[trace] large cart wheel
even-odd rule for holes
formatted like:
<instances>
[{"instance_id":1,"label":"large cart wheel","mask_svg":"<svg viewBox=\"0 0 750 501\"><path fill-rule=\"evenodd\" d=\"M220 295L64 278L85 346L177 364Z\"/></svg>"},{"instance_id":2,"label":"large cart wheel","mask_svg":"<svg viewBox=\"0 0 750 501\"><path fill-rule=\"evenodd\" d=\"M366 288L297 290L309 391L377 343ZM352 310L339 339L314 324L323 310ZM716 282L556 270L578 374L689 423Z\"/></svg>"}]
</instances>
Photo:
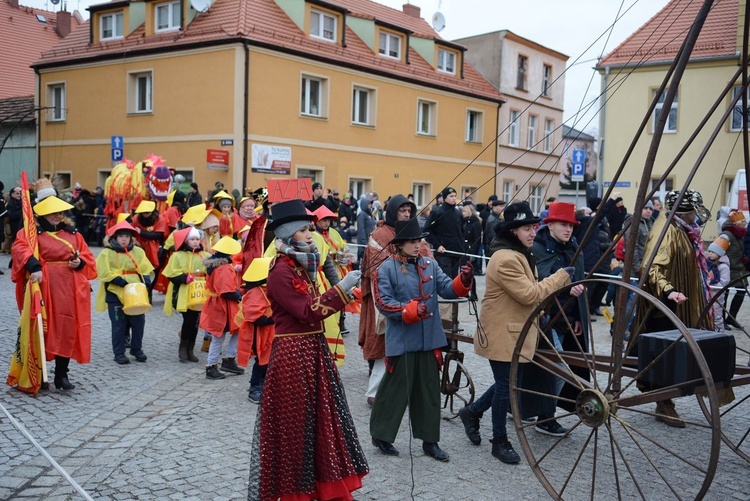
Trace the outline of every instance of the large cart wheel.
<instances>
[{"instance_id":1,"label":"large cart wheel","mask_svg":"<svg viewBox=\"0 0 750 501\"><path fill-rule=\"evenodd\" d=\"M475 396L475 390L472 378L467 371L463 362L464 353L458 351L450 351L445 354L441 380L441 392L445 397L443 407L448 409L452 416L448 419L453 419L458 415L458 411L465 406L473 403ZM460 400L461 404L457 406L455 400Z\"/></svg>"},{"instance_id":2,"label":"large cart wheel","mask_svg":"<svg viewBox=\"0 0 750 501\"><path fill-rule=\"evenodd\" d=\"M575 336L576 324L555 313L579 301L566 296L574 284L566 286L543 300L533 312L521 330L512 359L510 384L512 412L519 441L532 470L553 499L618 499L636 497L641 499L688 498L700 499L706 494L716 470L720 448L720 427L716 389L701 351L685 325L660 301L630 284L613 280L589 279L581 282L587 289L601 284L614 285L618 291L617 309L612 338L595 341L590 319L583 322L583 335ZM657 388L643 385L648 371L667 361L680 341L695 360L701 375L699 379ZM635 355L638 335L645 331L645 316L660 315L661 330L677 330L681 336L640 370ZM685 428L673 428L657 421L670 417L654 409L656 403L688 394L699 391L705 396L708 413L679 407ZM530 423L521 420L534 405L556 397L555 377L567 383L557 402L558 407L567 407L565 412L558 411L556 417ZM556 419L569 430L563 437L550 437L534 431L537 424L543 425ZM538 347L533 359L521 354L525 342L534 343L538 332ZM538 331L536 321L544 311L551 316L549 323ZM627 294L633 294L640 311L637 316L633 307L626 309ZM562 339L563 351L554 347L553 329ZM589 311L585 293L580 299L584 311ZM624 347L626 330L630 331L630 342Z\"/></svg>"},{"instance_id":3,"label":"large cart wheel","mask_svg":"<svg viewBox=\"0 0 750 501\"><path fill-rule=\"evenodd\" d=\"M747 417L750 413L750 393L741 390L741 386L750 383L750 368L747 364L750 353L750 334L745 326L733 329L737 347L737 356L734 382L732 390L719 390L719 394L727 400L732 397L728 396L729 391L739 393L734 400L721 407L718 413L722 423L721 432L721 438L728 447L745 461L750 462L750 424ZM712 298L701 315L704 328L711 326L716 316L732 318L728 310L724 311L726 296L733 291L748 294L747 283L750 273L741 276L731 281L723 288L712 291ZM697 399L702 411L708 415L710 411L704 395L698 394Z\"/></svg>"}]
</instances>

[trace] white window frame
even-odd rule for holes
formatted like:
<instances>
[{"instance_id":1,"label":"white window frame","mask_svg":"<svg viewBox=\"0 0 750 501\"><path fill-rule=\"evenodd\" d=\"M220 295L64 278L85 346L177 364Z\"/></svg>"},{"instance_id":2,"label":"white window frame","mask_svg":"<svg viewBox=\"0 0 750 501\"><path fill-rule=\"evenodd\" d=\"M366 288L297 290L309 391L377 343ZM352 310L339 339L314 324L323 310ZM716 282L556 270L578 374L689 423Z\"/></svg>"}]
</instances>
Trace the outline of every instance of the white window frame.
<instances>
[{"instance_id":1,"label":"white window frame","mask_svg":"<svg viewBox=\"0 0 750 501\"><path fill-rule=\"evenodd\" d=\"M679 89L678 89L670 109L668 118L665 124L663 133L676 133L679 117L678 105ZM663 101L666 93L666 89L660 96L653 113L652 118L652 132L655 131L657 119L663 108ZM652 91L652 98L656 96L657 88ZM672 118L674 122L671 125ZM674 119L672 117L674 112Z\"/></svg>"},{"instance_id":2,"label":"white window frame","mask_svg":"<svg viewBox=\"0 0 750 501\"><path fill-rule=\"evenodd\" d=\"M503 180L502 200L503 200L509 204L513 198L515 193L515 180Z\"/></svg>"},{"instance_id":3,"label":"white window frame","mask_svg":"<svg viewBox=\"0 0 750 501\"><path fill-rule=\"evenodd\" d=\"M544 149L544 153L551 153L554 148L554 132L555 128L554 124L554 120L550 119L545 119L545 124Z\"/></svg>"},{"instance_id":4,"label":"white window frame","mask_svg":"<svg viewBox=\"0 0 750 501\"><path fill-rule=\"evenodd\" d=\"M431 184L426 182L414 181L412 184L412 193L416 207L421 210L431 199L430 194L430 190Z\"/></svg>"},{"instance_id":5,"label":"white window frame","mask_svg":"<svg viewBox=\"0 0 750 501\"><path fill-rule=\"evenodd\" d=\"M483 134L483 112L476 110L468 109L466 113L466 121L465 138L466 142L482 144Z\"/></svg>"},{"instance_id":6,"label":"white window frame","mask_svg":"<svg viewBox=\"0 0 750 501\"><path fill-rule=\"evenodd\" d=\"M124 11L117 11L99 15L99 36L100 41L104 41L120 39L124 37ZM105 37L105 19L111 23L111 35ZM118 34L118 27L120 32ZM119 21L119 27L118 24L118 19Z\"/></svg>"},{"instance_id":7,"label":"white window frame","mask_svg":"<svg viewBox=\"0 0 750 501\"><path fill-rule=\"evenodd\" d=\"M674 179L670 177L666 178L661 184L657 184L662 175L651 177L650 184L650 189L652 190L658 187L653 196L658 197L660 201L664 201L667 193L675 189L674 183Z\"/></svg>"},{"instance_id":8,"label":"white window frame","mask_svg":"<svg viewBox=\"0 0 750 501\"><path fill-rule=\"evenodd\" d=\"M436 102L423 99L418 99L417 104L417 126L416 131L418 135L436 137L437 135L437 104ZM427 112L427 116L425 120L425 112Z\"/></svg>"},{"instance_id":9,"label":"white window frame","mask_svg":"<svg viewBox=\"0 0 750 501\"><path fill-rule=\"evenodd\" d=\"M399 60L401 59L402 51L402 38L398 35L381 29L378 36L378 51L380 56L386 57ZM391 46L395 44L396 45L395 52ZM391 55L393 51L397 55Z\"/></svg>"},{"instance_id":10,"label":"white window frame","mask_svg":"<svg viewBox=\"0 0 750 501\"><path fill-rule=\"evenodd\" d=\"M159 3L154 6L154 18L155 32L160 32L173 31L179 29L181 26L181 20L180 1L172 1L168 2ZM160 28L159 21L159 15L162 10L166 10L167 14L166 26Z\"/></svg>"},{"instance_id":11,"label":"white window frame","mask_svg":"<svg viewBox=\"0 0 750 501\"><path fill-rule=\"evenodd\" d=\"M329 13L314 9L310 9L310 36L317 39L335 43L338 39L337 30L337 17ZM325 28L326 20L330 20L333 29L330 32L330 36L326 35L327 31Z\"/></svg>"},{"instance_id":12,"label":"white window frame","mask_svg":"<svg viewBox=\"0 0 750 501\"><path fill-rule=\"evenodd\" d=\"M324 184L324 168L318 166L296 165L296 178L307 178L311 179L311 184L317 182Z\"/></svg>"},{"instance_id":13,"label":"white window frame","mask_svg":"<svg viewBox=\"0 0 750 501\"><path fill-rule=\"evenodd\" d=\"M66 82L53 82L48 84L47 85L47 104L49 108L47 111L47 122L62 122L66 121L67 114L66 101Z\"/></svg>"},{"instance_id":14,"label":"white window frame","mask_svg":"<svg viewBox=\"0 0 750 501\"><path fill-rule=\"evenodd\" d=\"M327 97L328 79L320 76L307 74L301 74L300 111L300 115L310 117L323 118L327 118ZM317 86L317 103L314 103L311 97L315 92L313 89L315 83Z\"/></svg>"},{"instance_id":15,"label":"white window frame","mask_svg":"<svg viewBox=\"0 0 750 501\"><path fill-rule=\"evenodd\" d=\"M527 147L527 149L532 150L536 149L537 137L538 116L533 114L529 114L528 117Z\"/></svg>"},{"instance_id":16,"label":"white window frame","mask_svg":"<svg viewBox=\"0 0 750 501\"><path fill-rule=\"evenodd\" d=\"M438 48L438 60L437 67L438 71L454 75L456 74L456 63L458 59L457 54L454 52L446 49Z\"/></svg>"},{"instance_id":17,"label":"white window frame","mask_svg":"<svg viewBox=\"0 0 750 501\"><path fill-rule=\"evenodd\" d=\"M361 126L374 126L376 122L376 93L375 89L355 84L352 85L352 105L351 124ZM362 99L366 99L365 108L362 108ZM363 111L366 116L362 117Z\"/></svg>"},{"instance_id":18,"label":"white window frame","mask_svg":"<svg viewBox=\"0 0 750 501\"><path fill-rule=\"evenodd\" d=\"M742 132L743 128L742 121L742 98L740 97L737 102L731 115L730 119L730 132ZM741 86L734 86L731 97L733 101L739 92L740 92ZM748 94L748 108L750 111L750 87L747 92ZM748 123L750 124L750 119L748 119Z\"/></svg>"},{"instance_id":19,"label":"white window frame","mask_svg":"<svg viewBox=\"0 0 750 501\"><path fill-rule=\"evenodd\" d=\"M542 90L541 95L545 97L550 97L550 89L552 78L552 66L548 64L543 64Z\"/></svg>"},{"instance_id":20,"label":"white window frame","mask_svg":"<svg viewBox=\"0 0 750 501\"><path fill-rule=\"evenodd\" d=\"M144 114L153 113L154 107L153 101L154 91L154 79L152 70L143 70L128 72L128 93L129 101L128 112L131 114ZM142 89L142 82L145 82L146 87Z\"/></svg>"},{"instance_id":21,"label":"white window frame","mask_svg":"<svg viewBox=\"0 0 750 501\"><path fill-rule=\"evenodd\" d=\"M546 190L546 186L542 184L532 184L529 188L529 204L533 214L538 215L541 211L544 206L545 196Z\"/></svg>"},{"instance_id":22,"label":"white window frame","mask_svg":"<svg viewBox=\"0 0 750 501\"><path fill-rule=\"evenodd\" d=\"M349 192L352 193L352 197L358 200L361 195L372 191L372 178L358 177L349 177L348 182Z\"/></svg>"},{"instance_id":23,"label":"white window frame","mask_svg":"<svg viewBox=\"0 0 750 501\"><path fill-rule=\"evenodd\" d=\"M517 57L517 63L516 88L522 90L526 90L527 88L528 75L529 61L529 57L520 53ZM523 61L523 65L520 63Z\"/></svg>"},{"instance_id":24,"label":"white window frame","mask_svg":"<svg viewBox=\"0 0 750 501\"><path fill-rule=\"evenodd\" d=\"M518 147L520 144L520 119L521 113L517 110L510 110L510 120L508 128L509 134L508 144L511 146Z\"/></svg>"}]
</instances>

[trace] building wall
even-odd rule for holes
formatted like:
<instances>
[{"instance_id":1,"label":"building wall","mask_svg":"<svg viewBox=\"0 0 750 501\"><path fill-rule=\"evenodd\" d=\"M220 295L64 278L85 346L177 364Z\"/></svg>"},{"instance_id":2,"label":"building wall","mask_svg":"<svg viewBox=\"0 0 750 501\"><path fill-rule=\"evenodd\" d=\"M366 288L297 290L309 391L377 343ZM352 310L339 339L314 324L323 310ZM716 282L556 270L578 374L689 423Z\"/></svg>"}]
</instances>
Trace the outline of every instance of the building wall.
<instances>
[{"instance_id":1,"label":"building wall","mask_svg":"<svg viewBox=\"0 0 750 501\"><path fill-rule=\"evenodd\" d=\"M27 171L30 181L36 180L36 147L35 149L36 133L35 126L31 124L17 127L12 132L0 154L0 179L5 187L4 194L7 195L12 187L20 184L21 172ZM6 138L6 131L0 129L0 145Z\"/></svg>"},{"instance_id":2,"label":"building wall","mask_svg":"<svg viewBox=\"0 0 750 501\"><path fill-rule=\"evenodd\" d=\"M653 89L658 88L665 74L665 68L646 68L630 74L625 81L611 73L608 95L604 118L603 170L605 182L610 181L620 164L650 103ZM707 111L736 70L735 60L710 63L692 63L686 71L678 90L677 133L665 133L662 138L651 178L658 178L665 172ZM707 207L715 214L724 203L726 184L743 165L741 142L737 142L739 133L729 131L729 122L725 122L690 186L701 192ZM628 208L632 210L649 147L653 136L651 123L640 138L619 180L630 183L630 187L618 187ZM729 105L730 97L726 97L700 134L681 159L670 176L675 189L681 188L722 114ZM707 240L716 237L716 225L710 222L704 230L703 238Z\"/></svg>"},{"instance_id":3,"label":"building wall","mask_svg":"<svg viewBox=\"0 0 750 501\"><path fill-rule=\"evenodd\" d=\"M71 180L87 187L100 183L110 167L110 136L124 136L125 156L137 162L151 152L165 158L169 166L190 173L203 192L219 180L229 188L241 189L244 172L249 187L265 186L268 179L280 176L251 172L250 153L253 143L292 147L292 177L313 169L328 188L347 192L351 178L368 180L368 188L383 195L412 192L412 182L429 184L427 194L430 198L450 182L455 188L481 186L494 176L495 148L484 149L494 138L497 120L497 104L303 59L251 47L249 69L248 163L243 162L244 47L238 46L200 50L44 71L41 75L40 102L45 105L47 84L65 82L68 113L65 123L41 121L40 172L71 171ZM302 73L327 79L328 118L313 118L300 115L300 90ZM153 71L153 114L127 114L128 73ZM353 84L375 89L377 106L375 126L351 125L353 88ZM432 138L416 134L418 98L433 101L437 108L437 132ZM467 109L483 112L482 143L468 143L465 139ZM206 165L206 149L221 149L229 151L228 171L209 170ZM474 199L486 198L493 190L491 184L482 187ZM221 146L221 140L233 140L232 146Z\"/></svg>"}]
</instances>

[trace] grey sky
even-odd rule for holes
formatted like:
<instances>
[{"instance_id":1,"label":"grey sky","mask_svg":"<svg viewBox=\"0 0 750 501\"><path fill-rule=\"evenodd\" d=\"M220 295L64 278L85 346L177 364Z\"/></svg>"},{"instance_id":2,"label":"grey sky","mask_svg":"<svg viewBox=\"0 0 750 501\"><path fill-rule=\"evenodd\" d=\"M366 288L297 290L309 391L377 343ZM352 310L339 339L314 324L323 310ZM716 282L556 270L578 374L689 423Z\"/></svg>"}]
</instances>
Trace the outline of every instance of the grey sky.
<instances>
[{"instance_id":1,"label":"grey sky","mask_svg":"<svg viewBox=\"0 0 750 501\"><path fill-rule=\"evenodd\" d=\"M429 21L438 10L445 16L446 26L440 33L442 37L450 40L505 29L569 56L565 87L565 118L567 124L581 130L599 127L595 117L596 107L585 114L577 114L578 110L597 98L600 88L600 78L592 69L600 55L608 53L667 4L667 0L411 0L408 2L421 7L421 16ZM68 10L78 9L87 18L89 13L85 9L90 5L105 2L86 0L68 0ZM21 4L57 11L61 5L53 6L49 0L20 0ZM378 2L400 10L406 0L377 0Z\"/></svg>"}]
</instances>

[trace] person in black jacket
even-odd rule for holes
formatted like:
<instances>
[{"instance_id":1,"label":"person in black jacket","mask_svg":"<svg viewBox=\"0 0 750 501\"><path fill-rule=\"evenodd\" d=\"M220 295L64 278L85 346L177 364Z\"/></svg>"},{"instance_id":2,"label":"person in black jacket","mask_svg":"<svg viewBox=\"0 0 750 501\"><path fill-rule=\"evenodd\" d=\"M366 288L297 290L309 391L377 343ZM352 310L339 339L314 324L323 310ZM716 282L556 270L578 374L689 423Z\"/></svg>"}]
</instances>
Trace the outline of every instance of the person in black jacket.
<instances>
[{"instance_id":1,"label":"person in black jacket","mask_svg":"<svg viewBox=\"0 0 750 501\"><path fill-rule=\"evenodd\" d=\"M441 192L441 197L444 201L442 205L434 207L423 229L428 233L426 240L434 250L435 258L443 272L451 278L455 278L458 274L459 266L468 259L461 255L466 253L465 241L461 214L456 207L457 198L455 189L448 187Z\"/></svg>"},{"instance_id":2,"label":"person in black jacket","mask_svg":"<svg viewBox=\"0 0 750 501\"><path fill-rule=\"evenodd\" d=\"M624 222L628 214L621 195L619 192L613 192L610 198L604 205L603 211L608 221L610 228L610 238L613 239L620 233Z\"/></svg>"},{"instance_id":3,"label":"person in black jacket","mask_svg":"<svg viewBox=\"0 0 750 501\"><path fill-rule=\"evenodd\" d=\"M204 203L203 199L199 191L197 183L193 182L190 185L189 193L187 199L187 206L190 207L199 205Z\"/></svg>"},{"instance_id":4,"label":"person in black jacket","mask_svg":"<svg viewBox=\"0 0 750 501\"><path fill-rule=\"evenodd\" d=\"M463 229L465 245L468 254L479 255L480 246L482 241L482 224L477 212L473 205L469 204L462 207ZM482 259L472 257L470 260L474 268L476 275L477 271L481 272L482 268Z\"/></svg>"},{"instance_id":5,"label":"person in black jacket","mask_svg":"<svg viewBox=\"0 0 750 501\"><path fill-rule=\"evenodd\" d=\"M21 186L16 186L11 191L8 201L6 205L7 213L6 215L10 232L10 242L9 249L11 248L16 238L17 233L23 226L23 214L21 200ZM9 262L8 267L12 268L12 258Z\"/></svg>"}]
</instances>

